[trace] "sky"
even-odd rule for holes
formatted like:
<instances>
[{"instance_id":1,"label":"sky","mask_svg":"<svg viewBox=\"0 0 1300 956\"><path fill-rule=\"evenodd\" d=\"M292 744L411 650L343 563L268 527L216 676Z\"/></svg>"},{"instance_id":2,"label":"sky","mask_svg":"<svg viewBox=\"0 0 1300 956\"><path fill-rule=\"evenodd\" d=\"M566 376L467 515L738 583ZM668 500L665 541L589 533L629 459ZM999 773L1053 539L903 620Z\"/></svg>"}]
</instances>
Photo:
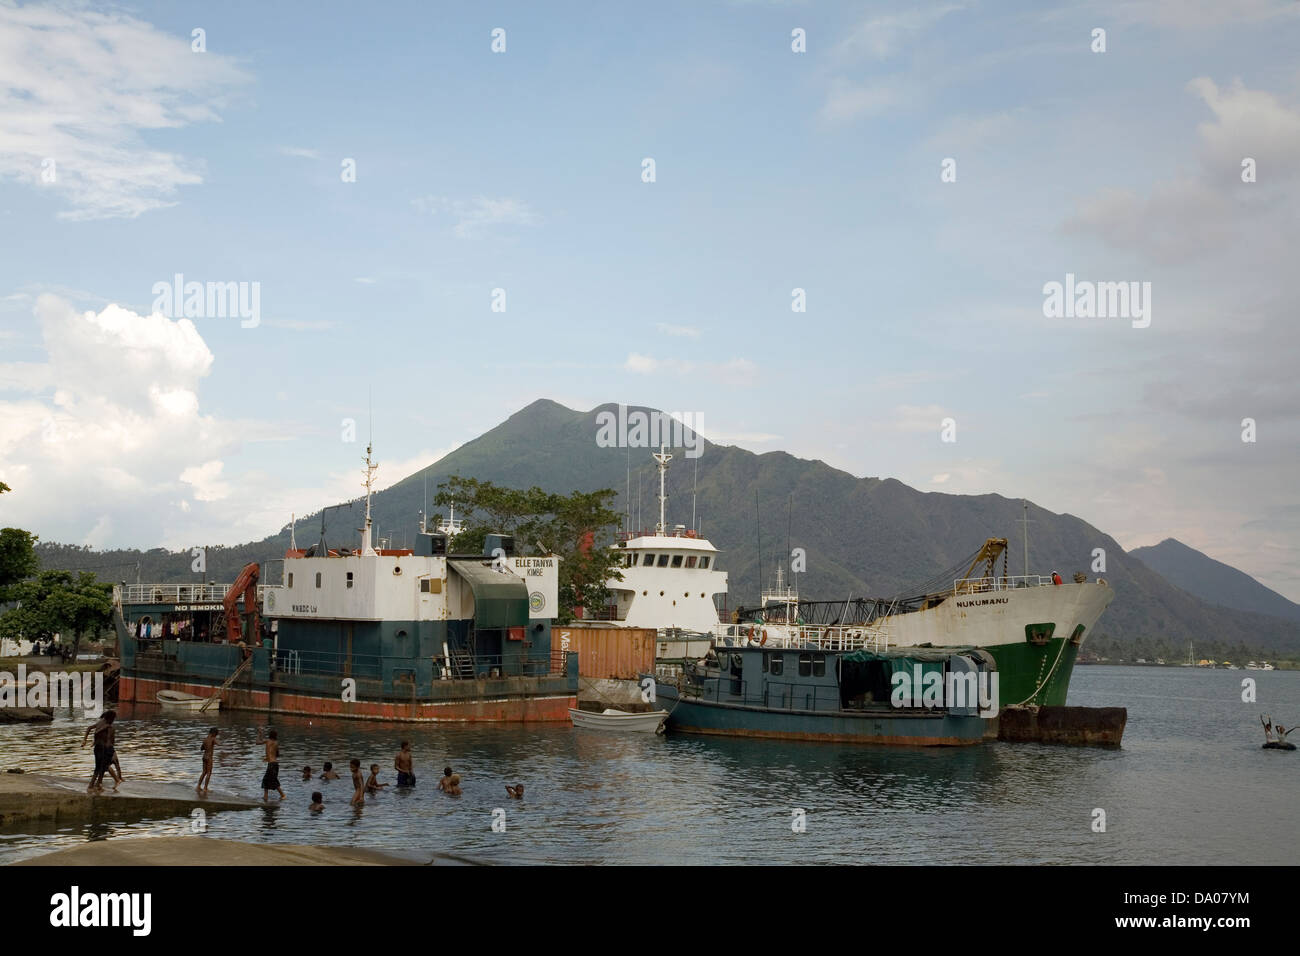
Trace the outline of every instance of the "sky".
<instances>
[{"instance_id":1,"label":"sky","mask_svg":"<svg viewBox=\"0 0 1300 956\"><path fill-rule=\"evenodd\" d=\"M373 434L381 486L400 480L542 397L582 410L613 401L687 412L711 441L825 461L858 476L894 477L924 491L1021 497L1086 520L1131 548L1174 537L1300 601L1300 417L1294 251L1300 227L1300 4L1290 0L1131 0L1127 2L666 2L658 4L0 3L0 481L0 521L67 544L175 548L261 539L298 515L359 493L365 440ZM1052 314L1045 289L1072 281L1137 284L1129 312ZM178 276L219 292L187 309L167 292ZM239 315L219 308L225 288L245 295Z\"/></svg>"}]
</instances>

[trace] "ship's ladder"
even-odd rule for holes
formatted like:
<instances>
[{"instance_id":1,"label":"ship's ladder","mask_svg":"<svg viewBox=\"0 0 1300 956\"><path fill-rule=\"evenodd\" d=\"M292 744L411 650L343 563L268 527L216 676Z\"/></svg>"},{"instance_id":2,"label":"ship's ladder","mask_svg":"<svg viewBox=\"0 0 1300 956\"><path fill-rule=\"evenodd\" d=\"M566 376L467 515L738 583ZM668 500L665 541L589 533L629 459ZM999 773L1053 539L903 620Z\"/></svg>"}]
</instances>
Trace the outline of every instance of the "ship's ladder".
<instances>
[{"instance_id":1,"label":"ship's ladder","mask_svg":"<svg viewBox=\"0 0 1300 956\"><path fill-rule=\"evenodd\" d=\"M466 650L454 648L449 650L453 677L463 679L471 679L475 676L473 658Z\"/></svg>"},{"instance_id":2,"label":"ship's ladder","mask_svg":"<svg viewBox=\"0 0 1300 956\"><path fill-rule=\"evenodd\" d=\"M216 701L220 699L224 692L230 688L243 671L247 669L252 663L253 657L251 654L243 660L238 667L215 693L204 702L199 708L200 712L206 712L211 705Z\"/></svg>"}]
</instances>

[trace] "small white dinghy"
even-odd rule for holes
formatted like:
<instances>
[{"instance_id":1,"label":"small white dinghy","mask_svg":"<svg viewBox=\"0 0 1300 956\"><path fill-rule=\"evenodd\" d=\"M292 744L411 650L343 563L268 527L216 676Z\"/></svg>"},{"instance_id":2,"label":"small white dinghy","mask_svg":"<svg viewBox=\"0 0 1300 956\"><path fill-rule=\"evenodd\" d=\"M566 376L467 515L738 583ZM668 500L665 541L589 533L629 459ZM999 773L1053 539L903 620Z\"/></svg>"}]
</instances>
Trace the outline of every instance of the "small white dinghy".
<instances>
[{"instance_id":1,"label":"small white dinghy","mask_svg":"<svg viewBox=\"0 0 1300 956\"><path fill-rule=\"evenodd\" d=\"M156 699L165 712L199 712L209 698L198 696L181 691L171 690L163 690L156 693ZM211 705L206 708L206 712L210 713L219 710L221 701L217 699L212 701Z\"/></svg>"},{"instance_id":2,"label":"small white dinghy","mask_svg":"<svg viewBox=\"0 0 1300 956\"><path fill-rule=\"evenodd\" d=\"M658 710L636 713L631 713L609 708L600 713L570 708L569 713L574 726L586 729L611 730L625 732L657 733L668 715L667 711Z\"/></svg>"}]
</instances>

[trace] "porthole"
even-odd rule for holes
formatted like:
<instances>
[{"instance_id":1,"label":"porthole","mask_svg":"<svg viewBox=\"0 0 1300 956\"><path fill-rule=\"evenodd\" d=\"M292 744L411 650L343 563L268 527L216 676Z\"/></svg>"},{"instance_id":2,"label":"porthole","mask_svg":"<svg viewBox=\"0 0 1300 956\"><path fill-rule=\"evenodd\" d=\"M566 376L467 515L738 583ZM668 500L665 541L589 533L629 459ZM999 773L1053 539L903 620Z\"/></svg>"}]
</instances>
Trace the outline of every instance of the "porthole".
<instances>
[{"instance_id":1,"label":"porthole","mask_svg":"<svg viewBox=\"0 0 1300 956\"><path fill-rule=\"evenodd\" d=\"M661 590L659 593L660 596L664 596L665 592Z\"/></svg>"},{"instance_id":2,"label":"porthole","mask_svg":"<svg viewBox=\"0 0 1300 956\"><path fill-rule=\"evenodd\" d=\"M393 575L400 575L402 572L400 566L395 565L393 571Z\"/></svg>"}]
</instances>

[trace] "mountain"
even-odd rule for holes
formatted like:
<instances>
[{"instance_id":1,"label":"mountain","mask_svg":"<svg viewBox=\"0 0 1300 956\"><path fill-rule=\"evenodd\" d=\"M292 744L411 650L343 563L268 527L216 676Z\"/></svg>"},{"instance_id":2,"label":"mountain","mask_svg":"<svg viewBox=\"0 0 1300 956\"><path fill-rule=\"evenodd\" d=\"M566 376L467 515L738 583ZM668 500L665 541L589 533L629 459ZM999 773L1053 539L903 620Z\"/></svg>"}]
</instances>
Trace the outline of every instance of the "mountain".
<instances>
[{"instance_id":1,"label":"mountain","mask_svg":"<svg viewBox=\"0 0 1300 956\"><path fill-rule=\"evenodd\" d=\"M1171 537L1156 545L1134 549L1130 553L1173 584L1211 604L1232 609L1256 612L1300 623L1300 606L1263 585L1247 574L1213 559Z\"/></svg>"},{"instance_id":2,"label":"mountain","mask_svg":"<svg viewBox=\"0 0 1300 956\"><path fill-rule=\"evenodd\" d=\"M993 494L973 496L918 491L892 478L855 477L819 461L801 460L781 451L761 454L705 441L702 455L693 461L676 448L668 479L668 523L690 525L693 506L699 529L724 552L719 565L730 574L730 607L757 602L761 561L764 584L790 545L806 550L806 571L797 582L803 598L833 600L909 593L974 552L990 537L1011 537L1009 572L1023 573L1020 542L1014 537L1022 512L1022 501ZM430 500L438 484L453 475L565 493L610 488L620 491L618 509L631 511L636 527L653 527L657 519L657 473L648 448L599 447L597 415L618 409L610 404L584 413L541 399L435 463L375 495L372 504L377 537L397 528L394 544L411 543L427 486ZM1076 516L1054 513L1030 503L1030 564L1037 573L1091 571L1094 548L1105 550L1107 578L1117 596L1098 624L1097 634L1129 643L1140 639L1167 648L1185 648L1187 640L1300 652L1300 628L1295 621L1217 606L1176 587L1142 561L1126 553L1114 539ZM191 580L188 553L114 552L99 554L44 544L41 553L48 566L105 567L104 579L134 580L137 559L142 580ZM288 527L261 542L208 550L208 580L230 581L245 562L281 558L290 538ZM325 511L325 536L331 546L355 544L364 506L355 504ZM303 548L319 539L320 514L298 521L297 542Z\"/></svg>"}]
</instances>

